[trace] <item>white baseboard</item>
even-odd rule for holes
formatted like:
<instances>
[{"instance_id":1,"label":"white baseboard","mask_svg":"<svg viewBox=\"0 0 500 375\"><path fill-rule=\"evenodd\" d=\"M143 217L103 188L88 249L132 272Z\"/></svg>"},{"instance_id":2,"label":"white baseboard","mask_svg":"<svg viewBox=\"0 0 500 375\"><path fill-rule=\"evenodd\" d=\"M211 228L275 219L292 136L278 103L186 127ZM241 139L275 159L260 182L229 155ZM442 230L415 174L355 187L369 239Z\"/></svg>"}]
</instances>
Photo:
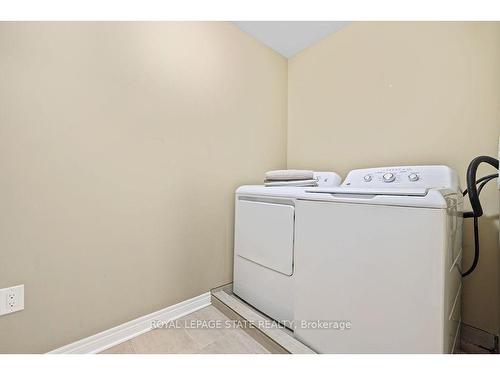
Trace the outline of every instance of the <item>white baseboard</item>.
<instances>
[{"instance_id":1,"label":"white baseboard","mask_svg":"<svg viewBox=\"0 0 500 375\"><path fill-rule=\"evenodd\" d=\"M49 352L49 354L89 354L98 353L146 332L150 331L154 320L171 321L177 319L211 304L211 298L210 291L201 295L138 318L107 330L88 337Z\"/></svg>"}]
</instances>

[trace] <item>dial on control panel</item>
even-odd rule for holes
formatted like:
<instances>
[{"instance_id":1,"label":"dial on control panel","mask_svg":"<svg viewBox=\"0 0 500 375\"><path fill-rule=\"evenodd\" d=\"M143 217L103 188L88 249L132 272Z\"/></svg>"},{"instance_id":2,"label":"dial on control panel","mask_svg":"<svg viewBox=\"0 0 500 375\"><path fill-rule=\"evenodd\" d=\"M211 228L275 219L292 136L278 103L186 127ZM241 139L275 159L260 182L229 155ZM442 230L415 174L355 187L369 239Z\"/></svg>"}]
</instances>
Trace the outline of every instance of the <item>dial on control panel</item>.
<instances>
[{"instance_id":1,"label":"dial on control panel","mask_svg":"<svg viewBox=\"0 0 500 375\"><path fill-rule=\"evenodd\" d=\"M419 178L418 174L414 173L412 173L408 175L408 178L411 182L415 182L419 180Z\"/></svg>"},{"instance_id":2,"label":"dial on control panel","mask_svg":"<svg viewBox=\"0 0 500 375\"><path fill-rule=\"evenodd\" d=\"M385 173L382 177L384 182L389 183L394 181L396 177L394 173Z\"/></svg>"}]
</instances>

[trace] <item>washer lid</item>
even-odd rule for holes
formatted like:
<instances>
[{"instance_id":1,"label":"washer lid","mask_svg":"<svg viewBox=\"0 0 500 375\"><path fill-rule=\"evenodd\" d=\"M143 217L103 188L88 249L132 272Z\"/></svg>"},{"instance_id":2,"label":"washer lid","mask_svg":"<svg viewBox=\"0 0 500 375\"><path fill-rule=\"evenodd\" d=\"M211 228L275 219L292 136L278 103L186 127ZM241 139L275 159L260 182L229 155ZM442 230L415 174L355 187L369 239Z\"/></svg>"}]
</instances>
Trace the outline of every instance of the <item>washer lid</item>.
<instances>
[{"instance_id":1,"label":"washer lid","mask_svg":"<svg viewBox=\"0 0 500 375\"><path fill-rule=\"evenodd\" d=\"M409 207L445 209L456 204L462 199L462 195L453 190L447 189L405 188L394 189L388 188L371 189L351 187L339 187L337 188L309 188L301 194L297 196L297 200L320 201L361 204L370 205L379 205Z\"/></svg>"}]
</instances>

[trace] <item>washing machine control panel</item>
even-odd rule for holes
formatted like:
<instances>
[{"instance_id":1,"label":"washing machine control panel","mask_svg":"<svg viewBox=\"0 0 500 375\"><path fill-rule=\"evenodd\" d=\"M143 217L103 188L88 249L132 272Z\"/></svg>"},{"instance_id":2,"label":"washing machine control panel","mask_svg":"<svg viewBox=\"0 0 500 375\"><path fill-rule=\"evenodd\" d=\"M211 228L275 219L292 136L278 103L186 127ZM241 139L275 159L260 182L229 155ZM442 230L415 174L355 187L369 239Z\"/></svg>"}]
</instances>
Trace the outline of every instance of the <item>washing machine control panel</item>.
<instances>
[{"instance_id":1,"label":"washing machine control panel","mask_svg":"<svg viewBox=\"0 0 500 375\"><path fill-rule=\"evenodd\" d=\"M362 186L363 185L380 185L395 184L399 185L408 183L411 186L415 186L416 181L420 181L422 172L418 168L402 167L391 167L389 168L375 168L371 169L351 171L351 172L346 179L346 186L349 182L351 186L358 184L357 178L362 175ZM365 174L361 174L362 170Z\"/></svg>"},{"instance_id":2,"label":"washing machine control panel","mask_svg":"<svg viewBox=\"0 0 500 375\"><path fill-rule=\"evenodd\" d=\"M417 187L458 189L458 178L455 172L447 166L435 165L429 166L407 166L385 167L351 170L341 185L355 187L387 187L391 186L398 187Z\"/></svg>"}]
</instances>

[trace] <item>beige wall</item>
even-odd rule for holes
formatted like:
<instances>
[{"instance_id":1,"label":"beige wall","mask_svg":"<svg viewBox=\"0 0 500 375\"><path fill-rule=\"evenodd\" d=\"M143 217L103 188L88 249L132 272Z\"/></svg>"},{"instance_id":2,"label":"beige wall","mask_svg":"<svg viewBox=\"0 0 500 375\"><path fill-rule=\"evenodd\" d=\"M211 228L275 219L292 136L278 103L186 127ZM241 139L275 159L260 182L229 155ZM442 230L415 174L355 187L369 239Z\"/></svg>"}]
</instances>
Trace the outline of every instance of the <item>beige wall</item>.
<instances>
[{"instance_id":1,"label":"beige wall","mask_svg":"<svg viewBox=\"0 0 500 375\"><path fill-rule=\"evenodd\" d=\"M496 156L500 126L500 23L417 23L364 22L354 23L304 51L289 61L288 144L288 168L334 169L345 175L350 169L385 165L446 164L456 169L465 186L465 172L469 161L475 156L483 154ZM481 219L481 257L478 270L466 279L464 287L464 322L491 332L498 332L499 291L498 198L495 182L481 193L487 216ZM471 263L471 227L466 225L464 266ZM491 172L485 168L482 173Z\"/></svg>"},{"instance_id":2,"label":"beige wall","mask_svg":"<svg viewBox=\"0 0 500 375\"><path fill-rule=\"evenodd\" d=\"M260 182L264 170L286 167L286 111L287 61L228 23L189 23L0 23L0 284L0 288L25 283L26 310L0 318L0 352L44 352L202 293L232 280L233 192L239 184Z\"/></svg>"}]
</instances>

